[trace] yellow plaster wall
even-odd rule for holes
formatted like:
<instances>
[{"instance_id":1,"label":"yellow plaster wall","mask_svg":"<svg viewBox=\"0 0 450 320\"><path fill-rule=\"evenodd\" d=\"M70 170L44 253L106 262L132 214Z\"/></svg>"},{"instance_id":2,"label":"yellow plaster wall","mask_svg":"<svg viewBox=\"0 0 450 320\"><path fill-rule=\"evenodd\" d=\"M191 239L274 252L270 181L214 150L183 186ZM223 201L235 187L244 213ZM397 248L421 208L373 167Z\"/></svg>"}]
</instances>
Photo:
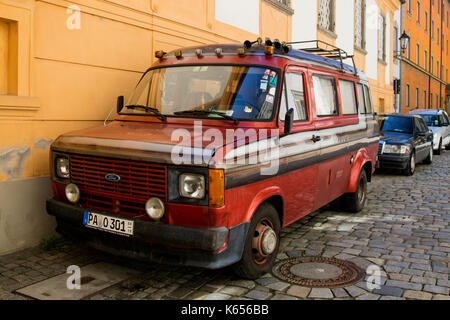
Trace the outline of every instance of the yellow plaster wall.
<instances>
[{"instance_id":1,"label":"yellow plaster wall","mask_svg":"<svg viewBox=\"0 0 450 320\"><path fill-rule=\"evenodd\" d=\"M48 174L48 149L35 142L51 141L64 132L100 124L114 106L118 95L129 96L141 75L154 61L154 50L171 50L178 47L214 43L243 41L247 39L256 39L257 35L215 20L215 0L72 0L0 0L0 114L0 181L11 179L36 177ZM260 35L289 41L291 36L291 16L261 0L260 5ZM13 151L26 151L26 159L19 177L5 175L4 159ZM73 4L81 10L80 29L67 29L67 20L74 12L68 12L67 8ZM10 49L3 44L11 42L10 21L18 26L16 32L17 52L11 54ZM12 58L16 58L16 71L12 73L8 67ZM7 166L16 166L17 159L13 157ZM16 90L10 90L15 84Z\"/></svg>"}]
</instances>

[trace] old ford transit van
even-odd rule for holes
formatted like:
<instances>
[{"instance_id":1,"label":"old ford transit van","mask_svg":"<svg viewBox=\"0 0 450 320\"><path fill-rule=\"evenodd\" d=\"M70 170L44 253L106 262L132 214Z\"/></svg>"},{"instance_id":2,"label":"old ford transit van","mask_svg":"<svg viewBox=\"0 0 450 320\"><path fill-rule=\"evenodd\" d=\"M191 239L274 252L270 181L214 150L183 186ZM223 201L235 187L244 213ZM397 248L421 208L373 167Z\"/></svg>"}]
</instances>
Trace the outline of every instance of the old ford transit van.
<instances>
[{"instance_id":1,"label":"old ford transit van","mask_svg":"<svg viewBox=\"0 0 450 320\"><path fill-rule=\"evenodd\" d=\"M104 125L61 135L51 146L51 170L54 198L47 201L47 212L56 217L59 232L111 253L161 262L216 269L231 265L243 277L255 279L271 269L279 249L280 230L337 198L345 210L359 212L366 204L367 186L375 169L379 136L379 128L373 112L369 86L366 77L353 66L343 63L349 56L342 50L317 41L295 44L304 48L295 50L285 43L259 40L243 44L221 44L176 50L169 53L156 51L157 62L145 72L127 103L119 96L116 119Z\"/></svg>"}]
</instances>

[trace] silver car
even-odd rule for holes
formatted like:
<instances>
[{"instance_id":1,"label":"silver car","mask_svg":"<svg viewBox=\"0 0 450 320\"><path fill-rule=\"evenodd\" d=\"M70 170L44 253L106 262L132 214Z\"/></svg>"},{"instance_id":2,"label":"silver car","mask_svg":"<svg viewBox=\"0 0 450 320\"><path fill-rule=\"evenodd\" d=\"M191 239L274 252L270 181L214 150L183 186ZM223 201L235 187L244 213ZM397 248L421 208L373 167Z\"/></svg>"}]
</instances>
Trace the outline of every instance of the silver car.
<instances>
[{"instance_id":1,"label":"silver car","mask_svg":"<svg viewBox=\"0 0 450 320\"><path fill-rule=\"evenodd\" d=\"M440 109L429 109L423 110L417 109L411 111L410 114L420 115L425 121L427 125L433 132L433 144L434 152L439 155L444 148L450 151L450 119L448 115L444 110Z\"/></svg>"}]
</instances>

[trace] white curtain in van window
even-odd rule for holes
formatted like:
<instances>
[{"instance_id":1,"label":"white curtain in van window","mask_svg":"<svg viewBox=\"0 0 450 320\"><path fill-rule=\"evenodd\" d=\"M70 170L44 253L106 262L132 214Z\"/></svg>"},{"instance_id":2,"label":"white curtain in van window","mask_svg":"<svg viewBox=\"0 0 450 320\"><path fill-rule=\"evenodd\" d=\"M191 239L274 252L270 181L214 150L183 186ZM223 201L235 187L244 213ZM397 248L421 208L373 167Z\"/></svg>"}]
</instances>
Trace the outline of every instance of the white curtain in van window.
<instances>
[{"instance_id":1,"label":"white curtain in van window","mask_svg":"<svg viewBox=\"0 0 450 320\"><path fill-rule=\"evenodd\" d=\"M346 115L356 114L357 112L356 100L354 83L349 81L339 80L339 84L341 99L342 112L345 116Z\"/></svg>"},{"instance_id":2,"label":"white curtain in van window","mask_svg":"<svg viewBox=\"0 0 450 320\"><path fill-rule=\"evenodd\" d=\"M313 80L315 96L317 115L320 116L330 115L334 114L337 109L335 88L334 79L330 78L321 77L313 76Z\"/></svg>"}]
</instances>

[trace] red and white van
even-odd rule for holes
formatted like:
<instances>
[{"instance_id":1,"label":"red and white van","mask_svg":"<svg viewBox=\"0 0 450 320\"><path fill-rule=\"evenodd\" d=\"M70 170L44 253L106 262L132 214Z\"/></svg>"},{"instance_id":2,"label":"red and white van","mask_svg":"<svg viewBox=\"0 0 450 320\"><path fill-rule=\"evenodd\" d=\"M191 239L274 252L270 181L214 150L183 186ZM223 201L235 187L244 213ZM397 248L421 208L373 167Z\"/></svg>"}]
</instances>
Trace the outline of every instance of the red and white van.
<instances>
[{"instance_id":1,"label":"red and white van","mask_svg":"<svg viewBox=\"0 0 450 320\"><path fill-rule=\"evenodd\" d=\"M214 45L176 50L170 53L156 52L159 59L142 77L127 105L123 104L123 96L118 99L118 117L108 124L62 135L52 144L50 157L54 198L47 201L47 212L57 218L59 233L81 239L88 244L115 254L161 262L216 269L231 265L243 277L256 278L271 269L279 249L280 229L337 199L348 211L359 212L366 202L367 186L375 169L380 129L373 113L368 81L362 73L342 61L348 57L340 48L322 49L318 41L311 47L293 51L284 43L257 40L253 43Z\"/></svg>"}]
</instances>

